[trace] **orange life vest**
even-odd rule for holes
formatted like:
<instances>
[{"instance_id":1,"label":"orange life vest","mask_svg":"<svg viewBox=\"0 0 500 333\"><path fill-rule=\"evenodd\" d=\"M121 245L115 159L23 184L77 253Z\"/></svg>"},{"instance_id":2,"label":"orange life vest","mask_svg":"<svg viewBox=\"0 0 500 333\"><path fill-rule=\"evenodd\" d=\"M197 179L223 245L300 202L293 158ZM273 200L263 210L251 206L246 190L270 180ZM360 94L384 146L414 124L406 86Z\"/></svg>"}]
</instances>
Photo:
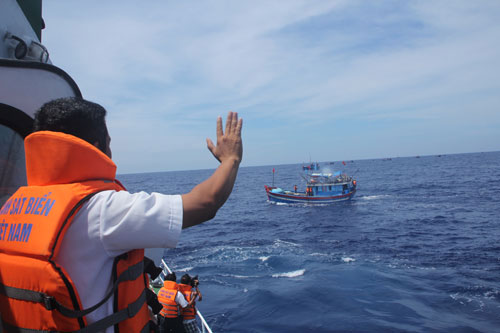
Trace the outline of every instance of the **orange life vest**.
<instances>
[{"instance_id":1,"label":"orange life vest","mask_svg":"<svg viewBox=\"0 0 500 333\"><path fill-rule=\"evenodd\" d=\"M192 302L194 303L190 306L181 309L181 315L183 316L183 320L188 320L195 319L196 315L195 302ZM189 285L183 284L179 284L178 286L179 290L184 296L185 297L187 302L190 302L192 297L192 287Z\"/></svg>"},{"instance_id":2,"label":"orange life vest","mask_svg":"<svg viewBox=\"0 0 500 333\"><path fill-rule=\"evenodd\" d=\"M177 282L165 280L163 286L158 293L158 301L164 306L160 313L163 316L167 318L175 318L179 316L179 308L175 299L178 291L178 287Z\"/></svg>"},{"instance_id":3,"label":"orange life vest","mask_svg":"<svg viewBox=\"0 0 500 333\"><path fill-rule=\"evenodd\" d=\"M121 332L138 332L149 329L149 316L146 300L146 278L143 265L144 250L134 250L116 258L113 273L114 287L102 301L88 309L83 309L77 289L64 267L55 262L63 239L76 213L87 200L99 191L125 189L115 179L116 167L112 161L98 149L86 142L73 136L56 132L43 131L31 134L26 138L25 144L28 186L20 188L0 209L0 323L8 332L25 330L58 331L68 332L82 330L88 332L101 331L113 325ZM89 325L85 316L106 302L114 294L114 314ZM105 282L110 277L102 277Z\"/></svg>"}]
</instances>

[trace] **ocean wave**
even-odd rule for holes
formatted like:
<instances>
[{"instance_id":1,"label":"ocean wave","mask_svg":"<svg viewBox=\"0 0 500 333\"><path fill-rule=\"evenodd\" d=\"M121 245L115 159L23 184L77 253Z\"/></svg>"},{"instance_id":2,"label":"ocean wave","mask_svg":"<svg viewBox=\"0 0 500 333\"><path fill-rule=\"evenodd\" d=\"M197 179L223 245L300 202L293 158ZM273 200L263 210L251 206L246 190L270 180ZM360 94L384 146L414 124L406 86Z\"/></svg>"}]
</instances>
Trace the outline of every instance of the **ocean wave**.
<instances>
[{"instance_id":1,"label":"ocean wave","mask_svg":"<svg viewBox=\"0 0 500 333\"><path fill-rule=\"evenodd\" d=\"M174 270L177 272L187 272L191 271L194 267L183 267L185 268L181 268Z\"/></svg>"},{"instance_id":2,"label":"ocean wave","mask_svg":"<svg viewBox=\"0 0 500 333\"><path fill-rule=\"evenodd\" d=\"M485 304L482 300L478 298L473 296L456 293L454 294L450 294L449 296L455 301L456 301L463 306L470 305L468 306L472 306L476 309L472 310L475 312L480 312L484 311L485 305Z\"/></svg>"},{"instance_id":3,"label":"ocean wave","mask_svg":"<svg viewBox=\"0 0 500 333\"><path fill-rule=\"evenodd\" d=\"M228 274L220 274L220 276L227 278L241 279L258 278L261 276L253 275L246 275Z\"/></svg>"},{"instance_id":4,"label":"ocean wave","mask_svg":"<svg viewBox=\"0 0 500 333\"><path fill-rule=\"evenodd\" d=\"M300 331L315 330L319 333L335 327L340 331L404 331L462 331L495 332L499 328L500 290L498 282L500 257L498 211L498 195L500 191L500 152L490 155L461 155L453 161L449 158L398 159L379 168L372 162L358 162L361 169L358 176L361 186L352 201L328 207L292 207L266 204L262 183L269 175L269 168L243 168L226 208L220 210L214 220L183 232L179 246L165 251L166 262L173 268L195 267L187 273L199 274L207 297L201 306L213 309L207 318L214 331L237 331L249 327L256 331ZM206 173L194 172L165 174L166 191L183 190L195 179L205 180ZM326 294L335 294L335 301L327 299L322 303L346 305L336 307L336 316L327 316L310 302L299 308L288 302L292 294L305 299L323 299ZM294 186L298 166L291 166L281 176L290 176L290 181L277 179L286 186ZM153 174L144 186L146 191L160 180ZM333 277L337 283L324 285L316 282L329 281ZM368 293L363 287L368 282L371 288ZM466 184L462 177L475 180ZM269 313L273 313L273 321L268 321ZM284 293L275 293L278 286ZM442 186L449 187L443 195ZM496 202L485 198L497 198Z\"/></svg>"},{"instance_id":5,"label":"ocean wave","mask_svg":"<svg viewBox=\"0 0 500 333\"><path fill-rule=\"evenodd\" d=\"M500 291L498 290L491 290L493 291L488 291L484 293L484 296L485 298L494 300L500 297Z\"/></svg>"},{"instance_id":6,"label":"ocean wave","mask_svg":"<svg viewBox=\"0 0 500 333\"><path fill-rule=\"evenodd\" d=\"M256 278L259 276L253 276L237 275L230 275L230 277L240 279Z\"/></svg>"},{"instance_id":7,"label":"ocean wave","mask_svg":"<svg viewBox=\"0 0 500 333\"><path fill-rule=\"evenodd\" d=\"M275 240L273 245L275 246L286 245L290 245L295 247L299 247L302 245L295 243L291 242L282 240L280 239L276 239L278 240Z\"/></svg>"},{"instance_id":8,"label":"ocean wave","mask_svg":"<svg viewBox=\"0 0 500 333\"><path fill-rule=\"evenodd\" d=\"M275 278L279 278L284 277L291 278L298 277L304 275L305 271L305 269L301 269L301 270L292 271L290 272L273 274L272 277Z\"/></svg>"},{"instance_id":9,"label":"ocean wave","mask_svg":"<svg viewBox=\"0 0 500 333\"><path fill-rule=\"evenodd\" d=\"M360 196L356 199L360 200L358 199L365 200L374 200L383 198L391 196L389 195L372 195L370 196Z\"/></svg>"}]
</instances>

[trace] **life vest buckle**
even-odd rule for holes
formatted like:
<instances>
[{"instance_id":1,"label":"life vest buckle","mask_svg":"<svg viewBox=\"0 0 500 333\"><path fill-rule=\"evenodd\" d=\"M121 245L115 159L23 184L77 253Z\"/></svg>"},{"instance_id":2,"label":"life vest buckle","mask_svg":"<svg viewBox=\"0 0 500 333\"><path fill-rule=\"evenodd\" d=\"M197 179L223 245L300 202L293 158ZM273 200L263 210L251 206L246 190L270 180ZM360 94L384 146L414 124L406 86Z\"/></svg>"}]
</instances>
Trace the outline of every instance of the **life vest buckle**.
<instances>
[{"instance_id":1,"label":"life vest buckle","mask_svg":"<svg viewBox=\"0 0 500 333\"><path fill-rule=\"evenodd\" d=\"M56 307L55 302L55 298L51 296L45 295L45 293L42 297L43 299L43 303L46 309L50 311L54 310Z\"/></svg>"}]
</instances>

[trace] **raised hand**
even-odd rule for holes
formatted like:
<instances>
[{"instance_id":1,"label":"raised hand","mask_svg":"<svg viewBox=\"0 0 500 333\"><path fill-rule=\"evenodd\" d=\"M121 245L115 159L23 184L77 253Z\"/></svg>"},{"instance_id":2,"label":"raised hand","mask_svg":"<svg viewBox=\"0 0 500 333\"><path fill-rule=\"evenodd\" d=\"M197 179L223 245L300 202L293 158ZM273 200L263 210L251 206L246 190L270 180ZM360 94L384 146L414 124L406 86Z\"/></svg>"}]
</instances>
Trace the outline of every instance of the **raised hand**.
<instances>
[{"instance_id":1,"label":"raised hand","mask_svg":"<svg viewBox=\"0 0 500 333\"><path fill-rule=\"evenodd\" d=\"M233 188L237 175L242 156L242 141L241 137L242 123L242 119L238 119L238 114L235 112L229 112L227 117L225 131L223 131L222 117L218 117L216 130L217 136L217 146L207 137L207 146L216 159L221 162L212 175L206 180L194 187L189 193L182 195L183 209L183 228L187 228L211 219L215 216L219 208L225 203Z\"/></svg>"},{"instance_id":2,"label":"raised hand","mask_svg":"<svg viewBox=\"0 0 500 333\"><path fill-rule=\"evenodd\" d=\"M238 119L238 113L230 111L228 114L226 122L225 133L222 128L222 118L219 116L217 120L216 135L217 133L217 145L215 146L211 139L207 137L207 147L218 161L221 162L232 159L237 163L241 163L243 147L242 146L241 134L242 126L242 119Z\"/></svg>"}]
</instances>

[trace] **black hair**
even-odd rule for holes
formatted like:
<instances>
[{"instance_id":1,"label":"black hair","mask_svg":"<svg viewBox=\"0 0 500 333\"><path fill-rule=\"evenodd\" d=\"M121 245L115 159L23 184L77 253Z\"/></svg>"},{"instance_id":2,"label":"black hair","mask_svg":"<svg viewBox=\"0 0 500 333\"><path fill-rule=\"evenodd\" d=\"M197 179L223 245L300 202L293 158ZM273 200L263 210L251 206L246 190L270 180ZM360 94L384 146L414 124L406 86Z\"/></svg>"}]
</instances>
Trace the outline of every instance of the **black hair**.
<instances>
[{"instance_id":1,"label":"black hair","mask_svg":"<svg viewBox=\"0 0 500 333\"><path fill-rule=\"evenodd\" d=\"M53 100L44 104L35 114L33 131L52 131L61 132L75 136L88 142L93 145L97 142L99 149L105 153L107 146L106 141L108 133L105 121L106 111L103 107L98 104L76 97L68 97Z\"/></svg>"},{"instance_id":2,"label":"black hair","mask_svg":"<svg viewBox=\"0 0 500 333\"><path fill-rule=\"evenodd\" d=\"M190 285L191 283L191 278L189 274L184 274L181 278L180 283L183 284Z\"/></svg>"},{"instance_id":3,"label":"black hair","mask_svg":"<svg viewBox=\"0 0 500 333\"><path fill-rule=\"evenodd\" d=\"M171 272L173 273L170 273L165 276L165 280L172 281L176 282L176 276L175 272Z\"/></svg>"}]
</instances>

